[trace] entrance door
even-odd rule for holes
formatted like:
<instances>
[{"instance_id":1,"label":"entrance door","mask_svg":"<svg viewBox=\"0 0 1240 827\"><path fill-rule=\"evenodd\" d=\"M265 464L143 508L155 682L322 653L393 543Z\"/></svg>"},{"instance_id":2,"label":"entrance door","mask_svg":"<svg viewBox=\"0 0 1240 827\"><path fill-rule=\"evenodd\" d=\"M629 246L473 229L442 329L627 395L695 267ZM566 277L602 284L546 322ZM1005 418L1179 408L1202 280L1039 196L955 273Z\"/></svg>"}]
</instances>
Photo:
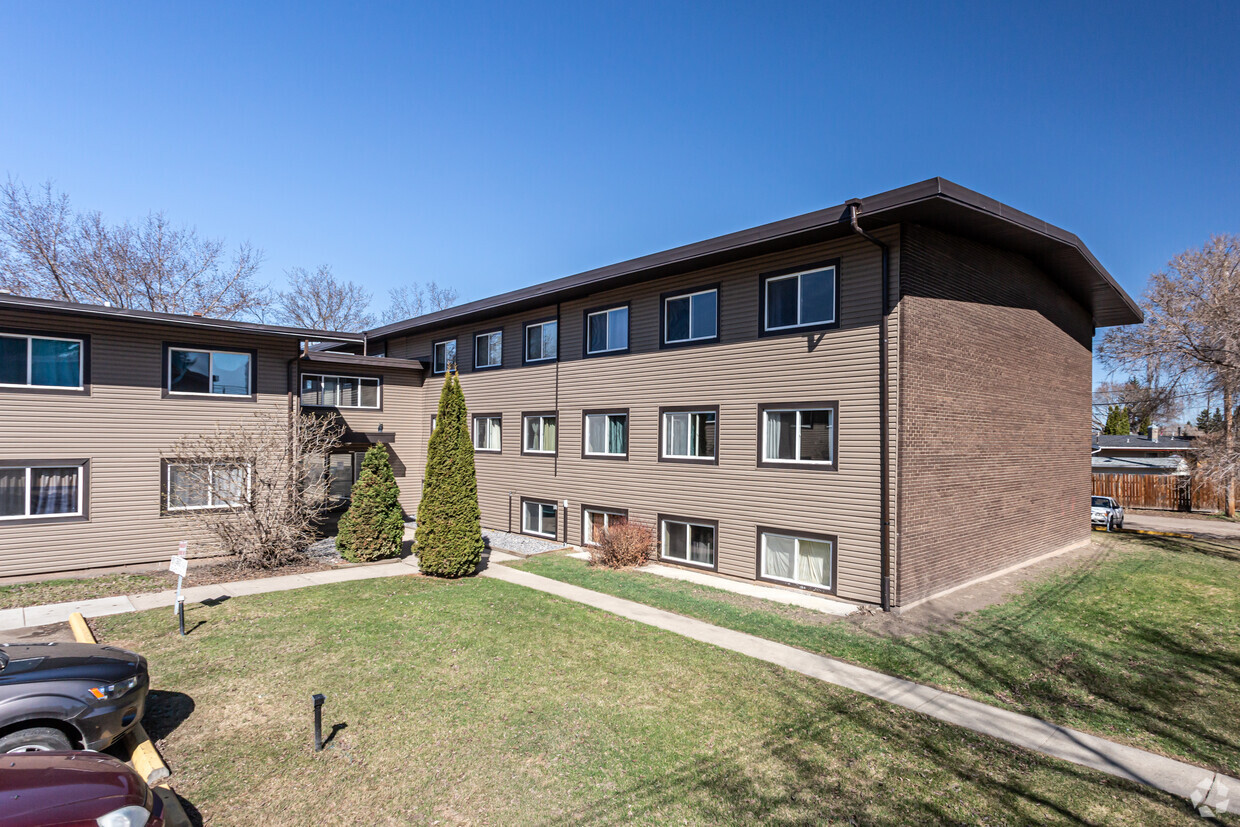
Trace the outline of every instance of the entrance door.
<instances>
[{"instance_id":1,"label":"entrance door","mask_svg":"<svg viewBox=\"0 0 1240 827\"><path fill-rule=\"evenodd\" d=\"M353 472L353 454L336 453L329 456L328 470L329 486L329 493L332 498L346 501L349 497L354 479Z\"/></svg>"}]
</instances>

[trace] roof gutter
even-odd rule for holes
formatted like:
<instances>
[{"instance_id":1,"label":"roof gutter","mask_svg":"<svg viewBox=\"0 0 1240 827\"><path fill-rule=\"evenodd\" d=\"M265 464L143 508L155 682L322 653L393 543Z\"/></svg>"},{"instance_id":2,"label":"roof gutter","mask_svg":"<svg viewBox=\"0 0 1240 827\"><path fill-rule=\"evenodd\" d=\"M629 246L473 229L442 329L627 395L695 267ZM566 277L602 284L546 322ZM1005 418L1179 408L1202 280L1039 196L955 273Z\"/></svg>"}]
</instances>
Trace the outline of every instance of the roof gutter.
<instances>
[{"instance_id":1,"label":"roof gutter","mask_svg":"<svg viewBox=\"0 0 1240 827\"><path fill-rule=\"evenodd\" d=\"M890 509L889 436L888 319L890 311L889 280L889 267L890 251L888 245L860 228L857 218L862 206L862 199L851 199L846 204L850 228L857 235L879 247L881 254L881 312L879 324L879 426L880 448L880 531L881 609L886 612L891 611Z\"/></svg>"}]
</instances>

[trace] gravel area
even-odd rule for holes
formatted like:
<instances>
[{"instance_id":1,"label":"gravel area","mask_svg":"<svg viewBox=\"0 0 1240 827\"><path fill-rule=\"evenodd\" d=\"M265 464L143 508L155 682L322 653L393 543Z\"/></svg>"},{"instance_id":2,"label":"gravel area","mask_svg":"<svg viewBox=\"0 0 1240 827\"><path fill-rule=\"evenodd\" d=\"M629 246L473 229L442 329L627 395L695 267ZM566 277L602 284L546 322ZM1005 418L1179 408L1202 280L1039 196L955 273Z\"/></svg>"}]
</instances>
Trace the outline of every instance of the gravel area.
<instances>
[{"instance_id":1,"label":"gravel area","mask_svg":"<svg viewBox=\"0 0 1240 827\"><path fill-rule=\"evenodd\" d=\"M325 538L314 543L307 547L305 551L306 555L313 560L328 563L342 563L343 559L336 548L336 541L334 536Z\"/></svg>"}]
</instances>

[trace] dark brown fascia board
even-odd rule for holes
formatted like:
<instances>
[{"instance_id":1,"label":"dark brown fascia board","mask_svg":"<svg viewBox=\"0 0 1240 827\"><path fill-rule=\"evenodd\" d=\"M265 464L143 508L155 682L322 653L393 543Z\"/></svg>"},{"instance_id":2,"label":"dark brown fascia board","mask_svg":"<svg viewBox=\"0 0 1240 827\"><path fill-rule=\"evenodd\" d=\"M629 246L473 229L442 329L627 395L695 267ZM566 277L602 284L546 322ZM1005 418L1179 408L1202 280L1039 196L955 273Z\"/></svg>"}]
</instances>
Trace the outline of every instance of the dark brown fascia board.
<instances>
[{"instance_id":1,"label":"dark brown fascia board","mask_svg":"<svg viewBox=\"0 0 1240 827\"><path fill-rule=\"evenodd\" d=\"M317 341L360 343L365 341L365 334L316 330L293 327L140 310L0 294L0 308L10 308L54 314L113 319L123 321L166 324L181 327L289 337Z\"/></svg>"},{"instance_id":2,"label":"dark brown fascia board","mask_svg":"<svg viewBox=\"0 0 1240 827\"><path fill-rule=\"evenodd\" d=\"M349 353L312 349L301 356L301 362L306 363L336 364L340 365L372 367L388 370L400 370L423 371L427 368L420 360L357 355Z\"/></svg>"},{"instance_id":3,"label":"dark brown fascia board","mask_svg":"<svg viewBox=\"0 0 1240 827\"><path fill-rule=\"evenodd\" d=\"M1069 291L1092 313L1095 327L1142 322L1144 313L1074 234L943 178L934 178L862 199L858 221L868 230L909 221L927 223L1014 249L1061 271L1061 282L1082 279L1092 282ZM494 296L367 331L371 340L411 333L541 307L603 290L850 234L847 203Z\"/></svg>"}]
</instances>

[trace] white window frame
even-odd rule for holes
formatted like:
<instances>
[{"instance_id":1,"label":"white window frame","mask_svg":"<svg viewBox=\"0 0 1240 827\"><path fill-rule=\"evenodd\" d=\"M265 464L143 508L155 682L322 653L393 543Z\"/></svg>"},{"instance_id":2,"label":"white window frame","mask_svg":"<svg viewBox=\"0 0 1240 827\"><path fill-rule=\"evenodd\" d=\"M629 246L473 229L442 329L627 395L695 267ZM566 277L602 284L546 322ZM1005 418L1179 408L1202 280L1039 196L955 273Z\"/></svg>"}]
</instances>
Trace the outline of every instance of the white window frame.
<instances>
[{"instance_id":1,"label":"white window frame","mask_svg":"<svg viewBox=\"0 0 1240 827\"><path fill-rule=\"evenodd\" d=\"M24 488L25 496L25 513L21 515L0 516L0 521L25 520L44 520L84 516L85 483L83 470L85 466L79 463L58 463L49 461L35 463L27 465L5 466L1 470L10 470L23 469L25 474ZM77 468L77 509L73 512L63 512L52 514L31 514L32 480L32 471L39 468Z\"/></svg>"},{"instance_id":2,"label":"white window frame","mask_svg":"<svg viewBox=\"0 0 1240 827\"><path fill-rule=\"evenodd\" d=\"M838 313L838 271L835 264L783 275L767 277L763 283L764 331L792 330L805 327L835 324ZM808 321L802 321L803 310L801 298L800 280L802 276L831 271L833 291L833 311L831 319ZM784 281L797 278L797 320L796 324L775 326L770 325L771 305L769 294L769 287L774 282Z\"/></svg>"},{"instance_id":3,"label":"white window frame","mask_svg":"<svg viewBox=\"0 0 1240 827\"><path fill-rule=\"evenodd\" d=\"M0 387L15 388L43 388L51 390L83 390L86 353L85 340L76 338L29 334L0 333L0 338L22 339L26 340L26 382L21 384L9 383L0 383ZM78 382L76 386L49 385L39 385L33 384L33 339L78 343L79 347L79 363Z\"/></svg>"},{"instance_id":4,"label":"white window frame","mask_svg":"<svg viewBox=\"0 0 1240 827\"><path fill-rule=\"evenodd\" d=\"M522 416L522 449L525 454L541 454L552 455L557 453L559 441L558 414L536 414ZM544 434L543 427L546 420L553 420L555 429L556 448L549 450L541 447L537 448L531 448L526 441L529 434L528 426L529 420L539 420L539 426L537 430L540 446L544 440Z\"/></svg>"},{"instance_id":5,"label":"white window frame","mask_svg":"<svg viewBox=\"0 0 1240 827\"><path fill-rule=\"evenodd\" d=\"M662 415L662 437L660 446L661 458L674 460L707 463L712 463L717 460L719 449L718 441L719 429L719 415L717 411L708 409L701 410L684 410L664 411ZM703 416L710 415L714 417L713 427L715 440L715 453L708 456L689 454L674 454L669 452L669 448L672 438L672 430L669 419L676 416Z\"/></svg>"},{"instance_id":6,"label":"white window frame","mask_svg":"<svg viewBox=\"0 0 1240 827\"><path fill-rule=\"evenodd\" d=\"M698 341L708 341L717 338L719 334L719 305L718 288L709 288L701 290L669 296L664 299L663 328L663 340L665 344L680 344ZM715 332L709 335L695 336L693 318L693 297L711 293L715 294ZM670 320L670 315L667 309L669 302L689 298L689 336L685 338L672 339L668 334L668 324Z\"/></svg>"},{"instance_id":7,"label":"white window frame","mask_svg":"<svg viewBox=\"0 0 1240 827\"><path fill-rule=\"evenodd\" d=\"M492 369L502 367L503 361L503 329L474 334L474 369L479 370ZM500 361L493 363L479 364L479 354L485 351L478 346L479 339L487 339L487 347L485 350L489 359L489 353L490 349L489 344L491 337L498 337Z\"/></svg>"},{"instance_id":8,"label":"white window frame","mask_svg":"<svg viewBox=\"0 0 1240 827\"><path fill-rule=\"evenodd\" d=\"M711 523L675 518L661 517L659 529L659 558L670 562L704 569L715 570L718 562L718 527ZM691 527L707 528L712 531L713 540L712 549L712 563L704 563L691 560ZM687 556L685 559L670 557L665 554L668 543L668 523L685 527Z\"/></svg>"},{"instance_id":9,"label":"white window frame","mask_svg":"<svg viewBox=\"0 0 1240 827\"><path fill-rule=\"evenodd\" d=\"M558 359L558 346L559 342L558 331L558 319L549 319L539 322L527 323L523 328L523 337L522 345L524 362L530 364L555 361ZM550 356L545 355L537 358L531 358L529 354L529 331L534 328L539 328L540 343L543 335L543 328L547 325L556 325L556 353Z\"/></svg>"},{"instance_id":10,"label":"white window frame","mask_svg":"<svg viewBox=\"0 0 1240 827\"><path fill-rule=\"evenodd\" d=\"M248 463L210 463L176 462L170 461L165 464L165 474L164 487L166 503L165 510L169 512L178 512L213 509L233 509L245 504L214 504L214 480L215 466L230 468L244 468L246 475L246 496L247 502L252 495L252 466ZM171 473L173 467L191 467L197 465L205 465L209 466L208 475L208 504L197 506L172 505L172 492Z\"/></svg>"},{"instance_id":11,"label":"white window frame","mask_svg":"<svg viewBox=\"0 0 1240 827\"><path fill-rule=\"evenodd\" d=\"M783 407L763 409L761 421L762 463L770 464L824 466L833 466L835 462L837 417L835 408L828 407ZM824 412L830 413L831 420L829 445L831 446L831 458L827 460L800 460L801 451L801 432L805 427L802 423L801 413L806 412ZM794 431L796 438L794 453L797 459L771 458L769 454L768 429L768 421L770 413L797 413L797 422Z\"/></svg>"},{"instance_id":12,"label":"white window frame","mask_svg":"<svg viewBox=\"0 0 1240 827\"><path fill-rule=\"evenodd\" d=\"M590 355L628 351L631 333L630 326L630 306L622 304L588 313L586 319L584 334L586 342L586 352ZM597 350L590 349L590 340L589 331L590 319L598 316L607 316L607 323L606 338L608 346L603 349ZM624 347L610 347L612 336L611 313L621 310L625 311L625 325L626 333Z\"/></svg>"},{"instance_id":13,"label":"white window frame","mask_svg":"<svg viewBox=\"0 0 1240 827\"><path fill-rule=\"evenodd\" d=\"M476 415L473 419L473 442L475 453L502 453L502 415ZM490 447L482 448L478 446L478 430L480 422L488 422L493 419L499 423L499 445L493 448Z\"/></svg>"},{"instance_id":14,"label":"white window frame","mask_svg":"<svg viewBox=\"0 0 1240 827\"><path fill-rule=\"evenodd\" d=\"M301 376L303 384L301 391L302 407L317 408L378 410L382 408L382 380L376 377L312 373L303 373ZM320 394L322 394L325 380L334 378L338 382L342 379L352 379L358 383L357 405L345 405L309 404L304 401L305 390L304 381L308 378L318 378L320 382ZM362 405L361 385L363 380L376 381L376 405Z\"/></svg>"},{"instance_id":15,"label":"white window frame","mask_svg":"<svg viewBox=\"0 0 1240 827\"><path fill-rule=\"evenodd\" d=\"M762 530L760 534L760 578L805 587L810 589L834 592L835 586L834 578L835 574L836 546L835 541L819 537L799 535L794 533L774 530ZM829 554L827 573L829 581L827 585L799 580L795 578L786 578L768 573L766 568L767 554L767 536L775 536L794 540L796 544L794 548L793 569L795 575L800 552L801 541L823 543L829 546Z\"/></svg>"},{"instance_id":16,"label":"white window frame","mask_svg":"<svg viewBox=\"0 0 1240 827\"><path fill-rule=\"evenodd\" d=\"M254 386L255 372L255 355L248 351L235 351L224 349L199 348L172 346L168 346L167 369L167 374L165 378L165 390L170 395L215 398L243 398L256 395L256 390ZM203 393L199 392L175 391L171 390L172 376L172 356L173 352L192 353L209 353L208 370L209 387L213 388L215 384L214 373L214 359L217 354L244 356L247 358L247 382L248 392L244 394L223 394L210 391Z\"/></svg>"},{"instance_id":17,"label":"white window frame","mask_svg":"<svg viewBox=\"0 0 1240 827\"><path fill-rule=\"evenodd\" d=\"M458 339L439 340L432 344L432 364L431 366L433 375L444 375L453 367L457 364L456 357L458 349ZM441 370L437 368L438 357L438 353L440 346L444 346L444 363L445 367ZM453 351L453 355L451 360L448 359L447 352L447 345L452 345Z\"/></svg>"},{"instance_id":18,"label":"white window frame","mask_svg":"<svg viewBox=\"0 0 1240 827\"><path fill-rule=\"evenodd\" d=\"M617 518L621 520L627 521L628 517L625 512L600 508L592 508L588 507L583 509L582 541L584 545L594 546L598 544L592 536L593 527L589 515L599 514L604 516L604 530L609 529L613 524L613 520Z\"/></svg>"},{"instance_id":19,"label":"white window frame","mask_svg":"<svg viewBox=\"0 0 1240 827\"><path fill-rule=\"evenodd\" d=\"M526 507L530 505L536 505L540 508L538 516L541 523L544 507L549 507L554 511L553 523L558 530L559 520L559 506L558 502L535 500L523 497L521 504L521 521L522 533L543 538L555 539L558 533L555 529L551 534L529 528L526 524L527 511Z\"/></svg>"},{"instance_id":20,"label":"white window frame","mask_svg":"<svg viewBox=\"0 0 1240 827\"><path fill-rule=\"evenodd\" d=\"M629 425L629 413L617 411L615 412L593 412L584 414L583 427L583 453L588 457L627 457L630 438ZM591 451L589 444L589 420L593 417L602 417L606 419L612 417L623 417L625 421L625 452ZM605 421L604 439L606 442L608 430Z\"/></svg>"}]
</instances>

